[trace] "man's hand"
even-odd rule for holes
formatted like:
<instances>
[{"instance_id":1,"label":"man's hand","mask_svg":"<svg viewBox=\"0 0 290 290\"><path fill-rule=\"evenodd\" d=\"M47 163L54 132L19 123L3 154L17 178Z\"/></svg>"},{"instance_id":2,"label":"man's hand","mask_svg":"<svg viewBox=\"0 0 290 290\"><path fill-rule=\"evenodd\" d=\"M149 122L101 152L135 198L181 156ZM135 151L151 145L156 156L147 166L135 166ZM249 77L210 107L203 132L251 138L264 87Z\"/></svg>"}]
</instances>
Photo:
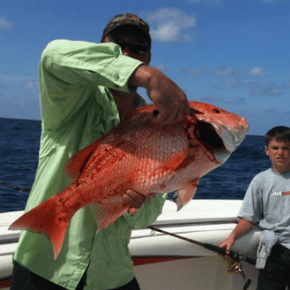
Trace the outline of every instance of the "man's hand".
<instances>
[{"instance_id":1,"label":"man's hand","mask_svg":"<svg viewBox=\"0 0 290 290\"><path fill-rule=\"evenodd\" d=\"M131 207L130 207L129 211L131 214L135 214L137 209L142 207L142 206L146 201L148 199L146 196L132 190L127 190L126 194L123 197ZM151 194L150 193L149 198L153 198L157 195L155 194Z\"/></svg>"},{"instance_id":2,"label":"man's hand","mask_svg":"<svg viewBox=\"0 0 290 290\"><path fill-rule=\"evenodd\" d=\"M159 114L155 121L162 122L168 124L172 124L180 122L186 119L187 116L189 115L190 109L185 93L170 79L161 72L155 68L144 65L138 67L129 80L129 84L139 87L144 87L147 91L148 96L157 107Z\"/></svg>"}]
</instances>

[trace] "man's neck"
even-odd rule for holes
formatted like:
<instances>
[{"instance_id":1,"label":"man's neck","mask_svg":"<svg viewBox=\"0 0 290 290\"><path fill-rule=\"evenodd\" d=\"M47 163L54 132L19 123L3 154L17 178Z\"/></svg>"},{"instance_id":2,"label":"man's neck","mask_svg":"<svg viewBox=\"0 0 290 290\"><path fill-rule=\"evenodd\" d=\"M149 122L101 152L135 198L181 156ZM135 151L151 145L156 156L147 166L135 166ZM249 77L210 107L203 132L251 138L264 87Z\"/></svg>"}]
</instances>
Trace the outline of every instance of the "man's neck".
<instances>
[{"instance_id":1,"label":"man's neck","mask_svg":"<svg viewBox=\"0 0 290 290\"><path fill-rule=\"evenodd\" d=\"M134 111L137 96L137 92L131 92L131 93L113 90L111 88L110 91L112 95L113 96L117 106L121 122L133 109Z\"/></svg>"}]
</instances>

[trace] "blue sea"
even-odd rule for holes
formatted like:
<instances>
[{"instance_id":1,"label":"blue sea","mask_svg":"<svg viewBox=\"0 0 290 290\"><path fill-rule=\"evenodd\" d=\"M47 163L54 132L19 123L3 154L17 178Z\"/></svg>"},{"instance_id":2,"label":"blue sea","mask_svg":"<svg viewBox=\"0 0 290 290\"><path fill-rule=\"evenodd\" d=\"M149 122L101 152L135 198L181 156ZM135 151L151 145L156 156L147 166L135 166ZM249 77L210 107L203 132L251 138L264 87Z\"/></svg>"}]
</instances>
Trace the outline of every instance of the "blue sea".
<instances>
[{"instance_id":1,"label":"blue sea","mask_svg":"<svg viewBox=\"0 0 290 290\"><path fill-rule=\"evenodd\" d=\"M23 210L25 206L28 197L29 191L33 184L38 161L38 154L40 142L41 125L41 121L17 119L0 118L0 212ZM227 162L201 179L199 185L195 198L202 199L243 199L244 195L251 180L255 174L270 167L270 162L264 151L264 136L247 135L245 139L238 149L233 153Z\"/></svg>"}]
</instances>

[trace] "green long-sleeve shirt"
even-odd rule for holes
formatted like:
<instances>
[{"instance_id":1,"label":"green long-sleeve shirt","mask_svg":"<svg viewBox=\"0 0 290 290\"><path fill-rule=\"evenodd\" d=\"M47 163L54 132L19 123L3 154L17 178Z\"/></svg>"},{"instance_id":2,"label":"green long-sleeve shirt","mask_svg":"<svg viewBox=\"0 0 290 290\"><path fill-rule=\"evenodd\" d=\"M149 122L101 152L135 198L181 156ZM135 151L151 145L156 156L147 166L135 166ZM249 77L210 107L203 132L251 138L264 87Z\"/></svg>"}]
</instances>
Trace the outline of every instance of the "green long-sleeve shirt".
<instances>
[{"instance_id":1,"label":"green long-sleeve shirt","mask_svg":"<svg viewBox=\"0 0 290 290\"><path fill-rule=\"evenodd\" d=\"M143 65L140 61L124 56L119 46L112 43L100 44L76 41L57 40L48 44L42 55L39 70L40 97L41 105L42 123L41 146L39 154L39 161L34 184L27 203L26 212L51 196L63 190L71 181L66 175L63 168L70 157L76 152L82 149L113 128L120 122L116 104L108 89L112 88L129 92L128 79L138 66ZM166 195L159 195L153 199L149 199L135 215L126 214L121 217L112 225L96 234L96 220L89 206L76 212L70 224L63 247L58 258L54 261L52 247L45 235L22 231L20 239L14 257L16 261L33 272L67 289L75 289L87 268L87 285L85 289L103 290L117 288L129 282L134 276L132 263L128 249L128 245L132 228L142 228L153 222L161 212ZM145 103L140 97L136 101L139 106Z\"/></svg>"}]
</instances>

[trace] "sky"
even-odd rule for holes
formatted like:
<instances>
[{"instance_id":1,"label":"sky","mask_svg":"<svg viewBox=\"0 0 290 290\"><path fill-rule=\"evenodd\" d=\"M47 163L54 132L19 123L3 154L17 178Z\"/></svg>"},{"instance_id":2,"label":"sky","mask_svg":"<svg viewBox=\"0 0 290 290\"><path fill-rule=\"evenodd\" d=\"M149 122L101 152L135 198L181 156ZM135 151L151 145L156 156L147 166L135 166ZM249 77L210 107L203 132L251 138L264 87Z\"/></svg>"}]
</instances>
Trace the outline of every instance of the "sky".
<instances>
[{"instance_id":1,"label":"sky","mask_svg":"<svg viewBox=\"0 0 290 290\"><path fill-rule=\"evenodd\" d=\"M159 69L179 85L186 93L188 100L193 100L210 103L227 110L241 115L247 119L250 126L249 135L263 135L272 127L280 125L290 126L290 61L289 57L290 45L290 0L148 0L144 1L130 0L117 1L75 0L0 0L0 117L40 120L38 80L38 66L41 53L48 43L55 39L83 40L93 42L99 42L104 26L115 14L130 12L138 15L148 22L151 28L152 44L152 60L150 65ZM139 89L140 93L149 102L145 89Z\"/></svg>"}]
</instances>

